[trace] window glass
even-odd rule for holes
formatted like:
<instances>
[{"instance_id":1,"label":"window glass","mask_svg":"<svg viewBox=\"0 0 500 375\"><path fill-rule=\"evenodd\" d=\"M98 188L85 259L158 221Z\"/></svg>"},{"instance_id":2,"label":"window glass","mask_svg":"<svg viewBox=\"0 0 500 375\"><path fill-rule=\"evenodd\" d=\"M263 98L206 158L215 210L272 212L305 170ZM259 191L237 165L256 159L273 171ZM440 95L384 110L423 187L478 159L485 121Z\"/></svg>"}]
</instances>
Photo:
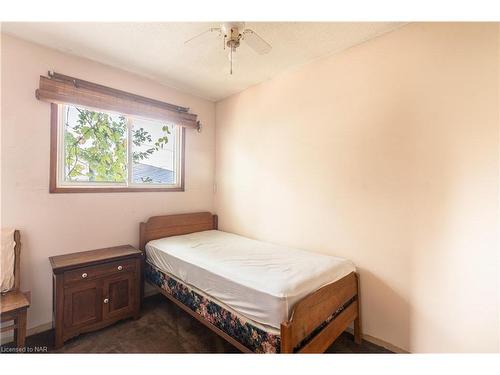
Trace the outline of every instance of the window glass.
<instances>
[{"instance_id":1,"label":"window glass","mask_svg":"<svg viewBox=\"0 0 500 375\"><path fill-rule=\"evenodd\" d=\"M142 184L176 184L176 179L175 167L176 165L176 133L172 125L159 122L141 119L134 119L132 126L132 134L131 138L132 144L133 170L133 183Z\"/></svg>"},{"instance_id":2,"label":"window glass","mask_svg":"<svg viewBox=\"0 0 500 375\"><path fill-rule=\"evenodd\" d=\"M73 106L65 105L64 110L64 180L68 182L115 182L124 183L127 179L127 119L123 116L99 111L99 112Z\"/></svg>"},{"instance_id":3,"label":"window glass","mask_svg":"<svg viewBox=\"0 0 500 375\"><path fill-rule=\"evenodd\" d=\"M182 134L180 127L173 124L71 105L61 105L59 107L57 162L57 187L75 187L83 189L87 187L164 187L171 188L180 187L181 175L181 146L180 138Z\"/></svg>"}]
</instances>

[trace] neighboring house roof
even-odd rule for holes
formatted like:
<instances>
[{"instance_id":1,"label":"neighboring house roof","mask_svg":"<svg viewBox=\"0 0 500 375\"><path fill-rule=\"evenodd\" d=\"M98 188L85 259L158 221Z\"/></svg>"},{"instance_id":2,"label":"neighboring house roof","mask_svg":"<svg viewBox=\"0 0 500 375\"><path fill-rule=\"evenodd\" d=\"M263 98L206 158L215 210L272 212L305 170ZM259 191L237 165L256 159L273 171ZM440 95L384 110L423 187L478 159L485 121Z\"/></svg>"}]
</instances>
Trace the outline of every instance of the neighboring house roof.
<instances>
[{"instance_id":1,"label":"neighboring house roof","mask_svg":"<svg viewBox=\"0 0 500 375\"><path fill-rule=\"evenodd\" d=\"M140 163L134 163L133 173L133 177L134 183L140 183L145 181L148 177L151 178L153 183L159 183L172 184L175 182L174 173L173 171L154 166L149 165Z\"/></svg>"}]
</instances>

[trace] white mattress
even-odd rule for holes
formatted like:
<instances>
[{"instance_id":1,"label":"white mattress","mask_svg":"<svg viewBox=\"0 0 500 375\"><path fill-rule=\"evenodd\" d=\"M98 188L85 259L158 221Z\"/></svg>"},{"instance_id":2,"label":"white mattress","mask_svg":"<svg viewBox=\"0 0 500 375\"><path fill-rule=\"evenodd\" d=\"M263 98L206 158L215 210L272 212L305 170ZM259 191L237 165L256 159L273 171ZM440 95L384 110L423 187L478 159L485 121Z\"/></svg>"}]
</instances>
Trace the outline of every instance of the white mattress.
<instances>
[{"instance_id":1,"label":"white mattress","mask_svg":"<svg viewBox=\"0 0 500 375\"><path fill-rule=\"evenodd\" d=\"M287 320L295 303L307 295L328 284L336 281L356 270L353 263L345 259L254 240L230 233L214 230L210 230L180 236L176 236L150 241L146 246L147 260L161 270L174 276L183 282L202 291L211 297L221 302L248 319L270 327L279 328L281 323Z\"/></svg>"}]
</instances>

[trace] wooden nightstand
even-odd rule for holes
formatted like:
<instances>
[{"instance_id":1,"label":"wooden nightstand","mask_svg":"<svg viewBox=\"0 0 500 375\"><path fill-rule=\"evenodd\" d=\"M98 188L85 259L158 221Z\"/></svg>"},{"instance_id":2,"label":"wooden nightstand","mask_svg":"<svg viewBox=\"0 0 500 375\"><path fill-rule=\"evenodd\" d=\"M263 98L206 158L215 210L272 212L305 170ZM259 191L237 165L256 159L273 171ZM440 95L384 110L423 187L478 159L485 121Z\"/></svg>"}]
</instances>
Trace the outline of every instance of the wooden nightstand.
<instances>
[{"instance_id":1,"label":"wooden nightstand","mask_svg":"<svg viewBox=\"0 0 500 375\"><path fill-rule=\"evenodd\" d=\"M143 259L142 252L129 245L113 247L51 257L49 258L53 271L53 318L55 325L55 347L60 348L66 340L77 335L102 328L123 319L131 317L138 318L140 310L140 302L142 291L142 277Z\"/></svg>"}]
</instances>

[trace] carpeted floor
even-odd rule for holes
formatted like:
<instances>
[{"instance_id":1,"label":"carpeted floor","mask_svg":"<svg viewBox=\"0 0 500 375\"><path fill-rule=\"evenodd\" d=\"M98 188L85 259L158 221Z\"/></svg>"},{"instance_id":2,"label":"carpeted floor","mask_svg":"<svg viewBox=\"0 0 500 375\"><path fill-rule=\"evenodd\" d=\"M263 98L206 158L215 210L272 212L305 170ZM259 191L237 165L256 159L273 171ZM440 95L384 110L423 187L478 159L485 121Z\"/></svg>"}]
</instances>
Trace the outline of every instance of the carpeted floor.
<instances>
[{"instance_id":1,"label":"carpeted floor","mask_svg":"<svg viewBox=\"0 0 500 375\"><path fill-rule=\"evenodd\" d=\"M126 320L96 332L88 333L67 341L63 348L57 351L53 350L53 331L49 331L28 337L26 341L26 346L38 352L79 353L240 353L237 349L219 337L214 333L161 295L145 298L141 318L137 320ZM390 353L388 350L365 341L360 345L355 345L352 335L344 332L329 349L327 353ZM2 345L2 353L8 353L13 344Z\"/></svg>"}]
</instances>

